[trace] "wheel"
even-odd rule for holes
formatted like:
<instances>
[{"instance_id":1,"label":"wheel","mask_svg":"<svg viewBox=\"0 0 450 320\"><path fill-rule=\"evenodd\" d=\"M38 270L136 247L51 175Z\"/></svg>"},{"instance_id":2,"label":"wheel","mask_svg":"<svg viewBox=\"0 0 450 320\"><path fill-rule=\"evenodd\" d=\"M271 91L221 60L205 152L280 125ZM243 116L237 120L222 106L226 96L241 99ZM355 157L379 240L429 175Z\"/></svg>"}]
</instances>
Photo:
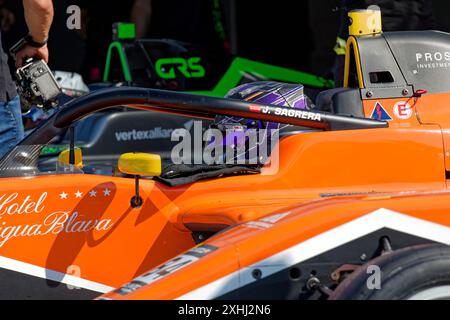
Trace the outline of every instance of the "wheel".
<instances>
[{"instance_id":1,"label":"wheel","mask_svg":"<svg viewBox=\"0 0 450 320\"><path fill-rule=\"evenodd\" d=\"M329 297L330 300L450 300L450 247L442 245L425 245L406 248L378 257L355 271L344 280ZM378 275L378 285L376 279Z\"/></svg>"}]
</instances>

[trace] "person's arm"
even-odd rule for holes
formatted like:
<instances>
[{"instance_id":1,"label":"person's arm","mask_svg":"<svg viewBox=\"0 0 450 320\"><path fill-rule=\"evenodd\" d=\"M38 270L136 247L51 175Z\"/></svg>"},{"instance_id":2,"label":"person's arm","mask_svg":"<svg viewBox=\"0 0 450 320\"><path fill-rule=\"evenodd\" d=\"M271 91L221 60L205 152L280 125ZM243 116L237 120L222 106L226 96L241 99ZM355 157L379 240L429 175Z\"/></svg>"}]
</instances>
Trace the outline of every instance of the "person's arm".
<instances>
[{"instance_id":1,"label":"person's arm","mask_svg":"<svg viewBox=\"0 0 450 320\"><path fill-rule=\"evenodd\" d=\"M138 39L143 38L146 34L149 28L151 20L152 10L152 0L135 0L132 10L131 15L131 20L136 26L136 38Z\"/></svg>"},{"instance_id":2,"label":"person's arm","mask_svg":"<svg viewBox=\"0 0 450 320\"><path fill-rule=\"evenodd\" d=\"M32 40L37 43L45 43L48 39L49 33L53 18L54 13L52 0L23 0L25 18ZM36 57L48 62L48 48L46 44L40 48L32 47L34 46L27 45L16 54L16 66L18 67L22 66L25 59L31 57Z\"/></svg>"}]
</instances>

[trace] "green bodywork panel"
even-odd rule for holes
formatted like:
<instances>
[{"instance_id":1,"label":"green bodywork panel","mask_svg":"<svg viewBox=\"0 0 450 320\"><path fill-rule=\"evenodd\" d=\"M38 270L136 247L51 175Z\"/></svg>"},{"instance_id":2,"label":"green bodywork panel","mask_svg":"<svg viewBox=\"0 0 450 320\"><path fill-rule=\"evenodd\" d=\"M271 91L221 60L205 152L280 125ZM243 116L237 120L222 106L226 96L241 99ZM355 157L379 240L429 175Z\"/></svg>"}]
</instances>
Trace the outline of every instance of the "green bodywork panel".
<instances>
[{"instance_id":1,"label":"green bodywork panel","mask_svg":"<svg viewBox=\"0 0 450 320\"><path fill-rule=\"evenodd\" d=\"M41 152L41 155L57 155L69 148L69 146L61 145L63 146L55 145L48 145L43 148Z\"/></svg>"},{"instance_id":2,"label":"green bodywork panel","mask_svg":"<svg viewBox=\"0 0 450 320\"><path fill-rule=\"evenodd\" d=\"M334 82L317 76L306 73L266 64L242 58L236 57L233 61L230 67L219 82L212 91L207 91L197 92L195 93L218 97L223 97L232 89L239 85L244 74L247 73L252 73L263 79L292 83L300 83L304 85L322 88L334 88Z\"/></svg>"}]
</instances>

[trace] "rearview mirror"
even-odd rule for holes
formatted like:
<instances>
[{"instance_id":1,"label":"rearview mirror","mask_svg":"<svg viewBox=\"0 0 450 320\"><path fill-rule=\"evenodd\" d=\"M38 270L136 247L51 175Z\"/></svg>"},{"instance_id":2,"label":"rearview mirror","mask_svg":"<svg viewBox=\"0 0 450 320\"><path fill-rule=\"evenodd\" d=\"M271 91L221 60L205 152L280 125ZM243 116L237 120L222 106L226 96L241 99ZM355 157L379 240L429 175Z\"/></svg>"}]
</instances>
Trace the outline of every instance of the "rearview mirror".
<instances>
[{"instance_id":1,"label":"rearview mirror","mask_svg":"<svg viewBox=\"0 0 450 320\"><path fill-rule=\"evenodd\" d=\"M119 171L125 174L136 176L145 176L149 177L160 176L162 172L162 163L160 155L141 153L127 153L120 156L118 163L118 167Z\"/></svg>"},{"instance_id":2,"label":"rearview mirror","mask_svg":"<svg viewBox=\"0 0 450 320\"><path fill-rule=\"evenodd\" d=\"M82 150L79 148L74 148L74 160L73 166L78 169L83 169L83 163ZM70 160L70 149L66 149L59 154L58 159L58 163L64 165L64 166L68 166L72 165Z\"/></svg>"}]
</instances>

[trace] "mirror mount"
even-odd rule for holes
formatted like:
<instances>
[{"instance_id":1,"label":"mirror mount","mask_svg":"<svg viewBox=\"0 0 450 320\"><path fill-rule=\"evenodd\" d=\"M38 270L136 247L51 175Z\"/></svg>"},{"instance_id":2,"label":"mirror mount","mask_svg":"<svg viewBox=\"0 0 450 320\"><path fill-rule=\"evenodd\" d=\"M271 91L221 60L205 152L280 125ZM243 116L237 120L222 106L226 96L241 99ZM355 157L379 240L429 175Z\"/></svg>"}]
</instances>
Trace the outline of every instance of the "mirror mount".
<instances>
[{"instance_id":1,"label":"mirror mount","mask_svg":"<svg viewBox=\"0 0 450 320\"><path fill-rule=\"evenodd\" d=\"M69 128L69 137L70 143L69 163L70 165L74 165L76 164L75 147L75 128L72 124Z\"/></svg>"},{"instance_id":2,"label":"mirror mount","mask_svg":"<svg viewBox=\"0 0 450 320\"><path fill-rule=\"evenodd\" d=\"M140 196L140 177L139 175L135 175L135 195L131 200L130 204L133 209L137 209L141 207L143 203L143 199Z\"/></svg>"}]
</instances>

